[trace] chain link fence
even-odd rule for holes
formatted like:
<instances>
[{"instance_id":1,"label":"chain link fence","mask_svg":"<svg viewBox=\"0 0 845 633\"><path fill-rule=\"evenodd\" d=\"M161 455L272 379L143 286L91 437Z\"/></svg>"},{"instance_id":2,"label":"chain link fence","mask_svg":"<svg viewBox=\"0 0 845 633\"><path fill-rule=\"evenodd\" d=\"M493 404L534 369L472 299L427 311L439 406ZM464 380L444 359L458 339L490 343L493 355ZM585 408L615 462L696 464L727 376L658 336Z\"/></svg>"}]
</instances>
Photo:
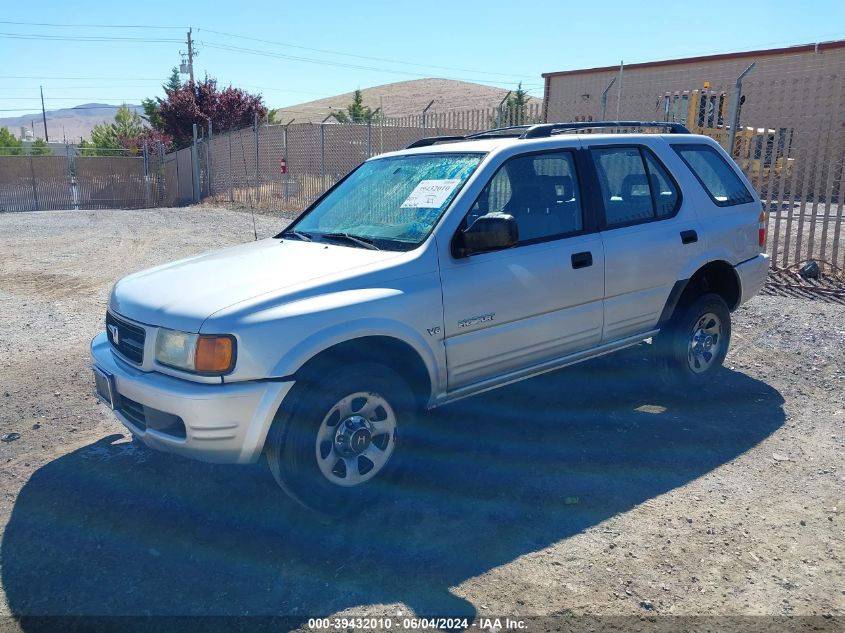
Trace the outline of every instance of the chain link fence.
<instances>
[{"instance_id":1,"label":"chain link fence","mask_svg":"<svg viewBox=\"0 0 845 633\"><path fill-rule=\"evenodd\" d=\"M198 139L196 150L183 149L176 153L176 166L166 169L163 203L184 202L186 192L216 204L249 207L277 211L298 211L306 207L357 165L374 155L401 149L426 136L466 134L498 126L542 122L542 104L530 103L521 109L500 108L422 113L404 117L385 117L365 124L311 123L290 123L286 125L259 125L223 134L206 134ZM199 188L196 192L183 175L192 173L192 166L183 163L195 155L199 165ZM172 154L168 154L162 161L173 162Z\"/></svg>"},{"instance_id":2,"label":"chain link fence","mask_svg":"<svg viewBox=\"0 0 845 633\"><path fill-rule=\"evenodd\" d=\"M815 258L828 268L845 268L845 249L842 244L843 208L842 184L845 159L845 131L835 113L845 111L842 82L825 73L805 76L798 72L786 76L750 75L739 85L725 81L725 87L682 89L658 91L631 81L617 106L621 119L675 121L686 124L693 132L712 136L730 151L762 198L768 214L768 249L776 265L786 267ZM494 127L542 122L542 105L533 104L518 114L497 109L426 113L409 117L387 118L368 124L313 124L263 125L203 139L198 143L201 189L194 199L205 198L217 204L290 212L302 210L359 163L376 154L397 150L425 136L466 134ZM189 180L191 150L179 150L179 191L195 194ZM746 104L764 101L768 109L753 111ZM593 114L568 118L592 121ZM826 108L816 107L816 102L833 104ZM184 204L187 195L179 195L178 200ZM678 84L675 77L666 84ZM845 67L834 71L845 74Z\"/></svg>"},{"instance_id":3,"label":"chain link fence","mask_svg":"<svg viewBox=\"0 0 845 633\"><path fill-rule=\"evenodd\" d=\"M546 104L530 103L518 111L505 108L427 112L405 117L387 117L365 124L312 123L262 124L222 134L199 126L196 144L167 154L160 145L135 154L122 151L84 157L70 145L63 156L0 156L0 210L21 211L60 208L135 208L192 204L201 200L224 206L247 207L288 214L304 209L344 175L371 156L401 149L421 138L437 135L461 135L496 127L560 120L590 121L601 117L635 120L679 121L696 133L711 136L729 150L763 199L767 214L768 249L777 267L791 267L815 258L825 270L845 268L843 177L845 166L845 126L841 123L845 105L845 62L826 65L823 70L800 66L774 72L751 72L740 81L730 68L708 88L696 88L688 70L667 70L647 81L626 76L624 91L614 97L598 86L602 99L589 111L583 104L589 85L558 94L552 89Z\"/></svg>"},{"instance_id":4,"label":"chain link fence","mask_svg":"<svg viewBox=\"0 0 845 633\"><path fill-rule=\"evenodd\" d=\"M63 151L49 155L0 155L0 211L33 211L59 209L139 208L154 206L157 196L148 173L148 156L144 153L134 153L124 150L96 150L96 155L87 155L71 145L66 145Z\"/></svg>"}]
</instances>

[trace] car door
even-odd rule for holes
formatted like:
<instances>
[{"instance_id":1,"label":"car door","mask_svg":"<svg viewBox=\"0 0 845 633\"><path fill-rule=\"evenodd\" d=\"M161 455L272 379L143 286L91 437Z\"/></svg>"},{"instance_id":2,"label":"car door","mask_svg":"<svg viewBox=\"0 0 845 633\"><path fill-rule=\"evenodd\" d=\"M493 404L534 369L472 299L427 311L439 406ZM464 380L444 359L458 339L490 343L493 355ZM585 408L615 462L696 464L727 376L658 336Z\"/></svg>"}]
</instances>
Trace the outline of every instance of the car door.
<instances>
[{"instance_id":1,"label":"car door","mask_svg":"<svg viewBox=\"0 0 845 633\"><path fill-rule=\"evenodd\" d=\"M602 332L602 301L604 289L604 258L600 237L589 217L585 217L581 182L576 164L587 157L576 160L576 150L562 150L523 154L507 160L496 172L465 216L459 231L485 213L502 212L514 216L521 236L516 247L455 258L447 243L439 247L444 314L444 326L449 391L554 359L599 344Z\"/></svg>"},{"instance_id":2,"label":"car door","mask_svg":"<svg viewBox=\"0 0 845 633\"><path fill-rule=\"evenodd\" d=\"M627 143L592 145L589 149L598 182L599 199L603 207L604 220L601 233L605 256L605 289L603 342L607 343L649 331L656 326L675 282L681 278L684 265L700 251L698 220L691 206L683 201L678 183L648 144L634 145Z\"/></svg>"}]
</instances>

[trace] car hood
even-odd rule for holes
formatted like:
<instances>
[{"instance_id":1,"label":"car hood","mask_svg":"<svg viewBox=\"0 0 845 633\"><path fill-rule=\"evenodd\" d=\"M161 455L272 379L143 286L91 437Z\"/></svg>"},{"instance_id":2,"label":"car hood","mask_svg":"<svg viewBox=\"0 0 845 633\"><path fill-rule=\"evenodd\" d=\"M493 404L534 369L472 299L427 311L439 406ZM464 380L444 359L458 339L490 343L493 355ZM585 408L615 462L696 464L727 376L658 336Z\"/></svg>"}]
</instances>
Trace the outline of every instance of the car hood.
<instances>
[{"instance_id":1,"label":"car hood","mask_svg":"<svg viewBox=\"0 0 845 633\"><path fill-rule=\"evenodd\" d=\"M131 274L115 283L108 305L112 311L142 323L197 333L205 319L215 312L232 305L258 296L330 282L349 276L350 271L379 265L402 254L392 251L379 251L328 244L271 238L184 259Z\"/></svg>"}]
</instances>

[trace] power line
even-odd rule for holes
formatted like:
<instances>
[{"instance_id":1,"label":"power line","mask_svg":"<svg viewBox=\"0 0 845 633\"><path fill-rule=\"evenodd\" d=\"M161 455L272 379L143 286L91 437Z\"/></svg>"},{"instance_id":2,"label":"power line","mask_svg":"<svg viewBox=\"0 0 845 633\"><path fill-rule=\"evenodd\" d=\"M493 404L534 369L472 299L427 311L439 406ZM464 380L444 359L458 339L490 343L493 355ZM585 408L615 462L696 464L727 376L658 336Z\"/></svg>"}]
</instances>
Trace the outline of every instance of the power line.
<instances>
[{"instance_id":1,"label":"power line","mask_svg":"<svg viewBox=\"0 0 845 633\"><path fill-rule=\"evenodd\" d=\"M101 85L99 86L52 86L53 88L63 90L70 89L68 90L81 89L94 89L98 90L106 87ZM11 87L3 85L3 91L31 91L38 87L39 85L23 87L19 87L13 86ZM140 87L136 85L128 85L124 86L118 85L109 85L108 88L131 88L136 89ZM7 99L12 97L6 97Z\"/></svg>"},{"instance_id":2,"label":"power line","mask_svg":"<svg viewBox=\"0 0 845 633\"><path fill-rule=\"evenodd\" d=\"M408 76L423 78L429 77L429 74L370 66L320 59L288 55L219 43L202 41L202 45L214 49L286 60L328 66L332 66L351 69L398 74ZM58 36L38 34L20 34L0 32L0 38L48 41L97 42L166 43L182 43L181 39L165 38L120 37L94 36ZM503 83L502 79L495 81L484 79L445 77L449 79L471 81L478 83L497 84Z\"/></svg>"},{"instance_id":3,"label":"power line","mask_svg":"<svg viewBox=\"0 0 845 633\"><path fill-rule=\"evenodd\" d=\"M111 77L87 77L53 76L33 76L11 75L0 75L0 79L24 79L47 80L93 80L112 81L116 80L127 81L149 81L162 82L162 77L150 78Z\"/></svg>"},{"instance_id":4,"label":"power line","mask_svg":"<svg viewBox=\"0 0 845 633\"><path fill-rule=\"evenodd\" d=\"M119 109L122 105L114 105L102 104L104 105L88 106L76 106L64 108L60 110L86 110L109 109ZM0 112L24 112L29 113L33 109L29 108L14 108L12 109L0 109ZM138 107L133 105L127 104L130 107ZM54 110L50 112L56 111Z\"/></svg>"},{"instance_id":5,"label":"power line","mask_svg":"<svg viewBox=\"0 0 845 633\"><path fill-rule=\"evenodd\" d=\"M303 90L280 88L274 88L248 84L237 84L240 86L246 88L250 88L263 91L284 92L288 92L312 95L323 97L329 97L336 96L333 94Z\"/></svg>"},{"instance_id":6,"label":"power line","mask_svg":"<svg viewBox=\"0 0 845 633\"><path fill-rule=\"evenodd\" d=\"M103 24L53 23L31 22L9 21L0 21L0 24L32 26L40 26L70 28L124 28L147 29L182 29L187 28L182 26L143 25L107 24Z\"/></svg>"},{"instance_id":7,"label":"power line","mask_svg":"<svg viewBox=\"0 0 845 633\"><path fill-rule=\"evenodd\" d=\"M130 99L114 98L92 97L88 96L84 97L77 96L73 97L44 97L44 101L73 100L88 99L98 101L120 101L125 102L142 100L144 98L132 98ZM33 101L40 101L40 97L4 97L3 100Z\"/></svg>"},{"instance_id":8,"label":"power line","mask_svg":"<svg viewBox=\"0 0 845 633\"><path fill-rule=\"evenodd\" d=\"M332 94L321 92L302 90L261 86L250 84L243 84L239 83L238 86L248 88L264 91L295 93L305 94L326 97L335 96ZM62 90L85 90L89 89L94 90L99 90L106 86L66 86L62 85L60 86L51 86L52 88ZM3 86L3 91L33 91L38 85L24 87L12 86ZM109 85L108 88L140 88L136 85ZM152 80L160 83L164 83L161 79ZM14 99L18 97L5 97L5 99ZM91 98L89 97L79 97L82 98Z\"/></svg>"},{"instance_id":9,"label":"power line","mask_svg":"<svg viewBox=\"0 0 845 633\"><path fill-rule=\"evenodd\" d=\"M283 42L241 35L209 29L197 28L198 32L205 31L210 33L224 36L301 50L375 61L379 61L419 67L462 72L467 72L502 77L518 78L524 75L507 73L500 73L471 69L436 65L372 56L361 55L340 51L302 46Z\"/></svg>"},{"instance_id":10,"label":"power line","mask_svg":"<svg viewBox=\"0 0 845 633\"><path fill-rule=\"evenodd\" d=\"M473 81L477 83L499 85L505 82L504 77L516 78L520 76L486 71L475 71L464 68L409 62L302 46L208 29L203 30L223 36L261 42L275 46L281 46L353 58L401 64L407 66L464 72L472 72L501 78L496 80L472 78L450 77L443 77L443 79ZM406 70L285 54L271 51L255 49L218 42L201 42L204 46L218 50L319 65L368 71L389 73L421 78L431 77L427 74ZM54 35L34 33L18 33L0 32L0 38L28 40L82 42L181 43L181 39L158 37L131 37L99 35ZM63 24L43 22L26 22L0 21L0 24L58 27L165 29L185 28L172 26L116 24ZM150 81L161 82L162 78L110 78L92 77L88 78L17 76L5 76L6 78L70 80L75 79L103 81L114 79L134 81ZM525 87L527 92L538 91L543 84L526 83ZM310 92L311 95L328 96L323 93ZM265 90L286 91L283 89L261 88ZM305 91L288 90L292 92L309 93ZM63 89L70 87L57 86ZM65 99L77 99L69 97Z\"/></svg>"},{"instance_id":11,"label":"power line","mask_svg":"<svg viewBox=\"0 0 845 633\"><path fill-rule=\"evenodd\" d=\"M129 42L152 43L181 43L182 39L166 38L119 37L95 36L58 36L39 34L23 34L0 32L0 38L31 40L64 41L85 42Z\"/></svg>"},{"instance_id":12,"label":"power line","mask_svg":"<svg viewBox=\"0 0 845 633\"><path fill-rule=\"evenodd\" d=\"M261 42L275 46L281 46L352 58L402 64L408 66L462 72L471 72L500 78L494 81L474 78L465 80L479 83L498 84L505 83L505 76L512 80L521 76L516 74L499 73L488 71L475 71L470 69L387 59L382 57L368 56L296 45L220 31L204 29L210 33L215 33L223 36ZM403 70L291 55L215 42L201 42L207 47L220 50L313 64L360 70L391 73L415 77L429 77L430 73L422 73ZM39 33L22 33L0 32L0 38L25 40L100 43L114 42L135 43L183 43L180 39L161 37L152 37L97 35L55 35ZM95 28L159 28L151 25L117 25L95 24L60 25L56 23L47 23L0 21L0 24L7 24L41 26L73 26Z\"/></svg>"},{"instance_id":13,"label":"power line","mask_svg":"<svg viewBox=\"0 0 845 633\"><path fill-rule=\"evenodd\" d=\"M363 55L341 51L311 47L210 29L197 28L198 32L203 31L227 37L263 43L278 46L366 60L386 62L418 67L461 72L469 72L484 75L500 77L517 78L523 76L515 73L503 73L406 61L374 56ZM44 22L0 21L0 24L23 26L33 26L63 28L110 28L133 29L182 29L187 27L164 25L102 24L65 24ZM49 39L61 41L125 41L124 38L101 36L58 36L39 34L22 34L0 33L0 35L17 39ZM136 38L125 38L130 41L175 41L166 39Z\"/></svg>"},{"instance_id":14,"label":"power line","mask_svg":"<svg viewBox=\"0 0 845 633\"><path fill-rule=\"evenodd\" d=\"M202 45L208 48L272 58L309 63L327 66L332 66L351 69L390 73L423 78L430 78L429 74L368 66L296 56L289 55L212 42L200 41ZM498 85L502 81L493 81L484 79L470 78L441 77L445 79L459 80ZM538 84L524 84L528 85L540 85Z\"/></svg>"}]
</instances>

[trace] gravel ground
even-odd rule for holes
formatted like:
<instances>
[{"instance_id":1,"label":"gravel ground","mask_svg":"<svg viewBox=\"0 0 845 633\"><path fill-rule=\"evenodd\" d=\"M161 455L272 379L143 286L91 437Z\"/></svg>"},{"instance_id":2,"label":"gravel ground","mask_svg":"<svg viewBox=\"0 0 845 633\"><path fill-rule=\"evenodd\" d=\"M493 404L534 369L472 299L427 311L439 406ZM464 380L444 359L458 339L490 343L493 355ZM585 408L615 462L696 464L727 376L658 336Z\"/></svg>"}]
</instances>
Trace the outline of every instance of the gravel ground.
<instances>
[{"instance_id":1,"label":"gravel ground","mask_svg":"<svg viewBox=\"0 0 845 633\"><path fill-rule=\"evenodd\" d=\"M212 466L156 453L127 440L123 427L93 398L87 343L102 327L109 286L124 274L172 259L253 238L249 213L207 208L153 210L0 214L0 434L20 433L19 439L0 444L0 527L2 531L0 615L287 615L305 629L308 617L342 615L582 616L659 617L665 615L820 616L805 625L839 631L845 622L845 461L845 307L833 303L762 295L735 312L733 345L722 374L707 391L682 400L656 394L644 346L437 409L421 418L430 438L403 484L403 497L341 523L325 524L283 498L264 466ZM269 236L287 221L281 215L256 217L258 236Z\"/></svg>"}]
</instances>

